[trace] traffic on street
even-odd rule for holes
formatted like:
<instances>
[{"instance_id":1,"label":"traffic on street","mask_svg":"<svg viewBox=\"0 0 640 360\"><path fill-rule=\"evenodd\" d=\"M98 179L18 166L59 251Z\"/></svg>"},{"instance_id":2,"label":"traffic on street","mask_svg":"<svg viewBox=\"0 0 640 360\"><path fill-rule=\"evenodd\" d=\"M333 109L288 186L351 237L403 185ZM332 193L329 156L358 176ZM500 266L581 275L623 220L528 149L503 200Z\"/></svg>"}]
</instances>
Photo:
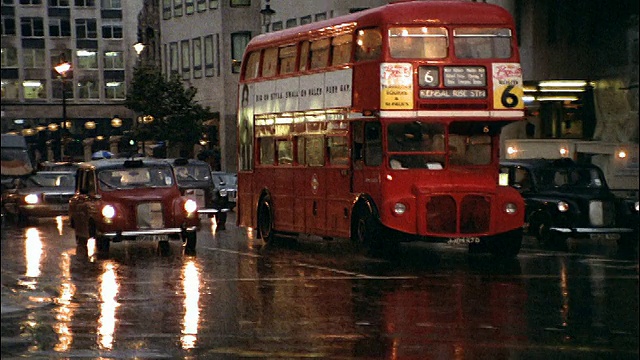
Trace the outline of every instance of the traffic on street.
<instances>
[{"instance_id":1,"label":"traffic on street","mask_svg":"<svg viewBox=\"0 0 640 360\"><path fill-rule=\"evenodd\" d=\"M620 253L614 240L568 240L565 250L548 250L533 237L524 237L522 250L514 259L500 259L488 254L469 254L466 246L423 243L403 243L397 258L371 257L355 249L348 239L325 240L306 236L269 242L254 238L253 229L236 227L235 213L229 213L226 230L219 230L211 218L199 230L195 253L185 252L183 243L173 242L164 250L155 242L113 242L107 257L97 257L94 238L85 247L77 245L67 216L39 219L25 227L3 220L2 231L2 358L196 358L219 359L257 358L406 359L496 358L509 359L571 358L592 359L638 359L638 258L636 253Z\"/></svg>"}]
</instances>

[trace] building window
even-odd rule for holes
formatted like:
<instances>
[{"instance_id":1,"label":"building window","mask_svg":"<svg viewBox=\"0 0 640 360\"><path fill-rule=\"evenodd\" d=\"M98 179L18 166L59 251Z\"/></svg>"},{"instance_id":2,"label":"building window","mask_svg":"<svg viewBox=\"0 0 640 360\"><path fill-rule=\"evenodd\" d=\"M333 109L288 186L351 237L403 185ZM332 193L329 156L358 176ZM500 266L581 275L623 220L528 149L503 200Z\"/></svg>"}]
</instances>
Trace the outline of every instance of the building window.
<instances>
[{"instance_id":1,"label":"building window","mask_svg":"<svg viewBox=\"0 0 640 360\"><path fill-rule=\"evenodd\" d=\"M307 16L305 16L301 17L300 25L308 24L312 22L311 16L309 15Z\"/></svg>"},{"instance_id":2,"label":"building window","mask_svg":"<svg viewBox=\"0 0 640 360\"><path fill-rule=\"evenodd\" d=\"M97 39L97 25L95 19L76 19L75 23L76 31L76 39Z\"/></svg>"},{"instance_id":3,"label":"building window","mask_svg":"<svg viewBox=\"0 0 640 360\"><path fill-rule=\"evenodd\" d=\"M183 15L183 0L173 0L174 4L174 15L175 17L179 17Z\"/></svg>"},{"instance_id":4,"label":"building window","mask_svg":"<svg viewBox=\"0 0 640 360\"><path fill-rule=\"evenodd\" d=\"M106 83L105 90L105 99L115 99L119 100L121 99L125 99L125 83L117 81L110 81Z\"/></svg>"},{"instance_id":5,"label":"building window","mask_svg":"<svg viewBox=\"0 0 640 360\"><path fill-rule=\"evenodd\" d=\"M39 5L43 2L40 0L20 0L20 4L23 5Z\"/></svg>"},{"instance_id":6,"label":"building window","mask_svg":"<svg viewBox=\"0 0 640 360\"><path fill-rule=\"evenodd\" d=\"M104 53L104 69L106 70L121 69L125 69L124 63L124 59L123 52L119 51L108 51Z\"/></svg>"},{"instance_id":7,"label":"building window","mask_svg":"<svg viewBox=\"0 0 640 360\"><path fill-rule=\"evenodd\" d=\"M78 99L99 99L99 88L97 79L84 79L79 81L77 85L78 89Z\"/></svg>"},{"instance_id":8,"label":"building window","mask_svg":"<svg viewBox=\"0 0 640 360\"><path fill-rule=\"evenodd\" d=\"M1 30L0 28L1 33L0 35L16 35L16 33L15 18L13 17L2 15L1 20Z\"/></svg>"},{"instance_id":9,"label":"building window","mask_svg":"<svg viewBox=\"0 0 640 360\"><path fill-rule=\"evenodd\" d=\"M45 68L45 53L44 49L23 49L23 60L24 68Z\"/></svg>"},{"instance_id":10,"label":"building window","mask_svg":"<svg viewBox=\"0 0 640 360\"><path fill-rule=\"evenodd\" d=\"M191 75L190 73L191 67L190 56L191 58L190 51L189 40L184 40L181 42L182 74L182 79L185 80L189 80Z\"/></svg>"},{"instance_id":11,"label":"building window","mask_svg":"<svg viewBox=\"0 0 640 360\"><path fill-rule=\"evenodd\" d=\"M193 14L194 12L194 0L185 0L185 11L187 15Z\"/></svg>"},{"instance_id":12,"label":"building window","mask_svg":"<svg viewBox=\"0 0 640 360\"><path fill-rule=\"evenodd\" d=\"M297 26L297 19L295 18L291 18L293 19L288 19L286 22L286 28L289 28Z\"/></svg>"},{"instance_id":13,"label":"building window","mask_svg":"<svg viewBox=\"0 0 640 360\"><path fill-rule=\"evenodd\" d=\"M327 16L326 12L321 12L323 13L316 13L314 17L315 21L319 21L326 20L327 18Z\"/></svg>"},{"instance_id":14,"label":"building window","mask_svg":"<svg viewBox=\"0 0 640 360\"><path fill-rule=\"evenodd\" d=\"M74 97L73 90L73 81L64 81L64 83L61 79L57 79L52 82L52 98L57 99L62 99L62 87L64 84L65 90L65 97L69 99Z\"/></svg>"},{"instance_id":15,"label":"building window","mask_svg":"<svg viewBox=\"0 0 640 360\"><path fill-rule=\"evenodd\" d=\"M3 79L1 82L1 97L3 100L6 99L18 99L19 97L19 91L18 80L7 80Z\"/></svg>"},{"instance_id":16,"label":"building window","mask_svg":"<svg viewBox=\"0 0 640 360\"><path fill-rule=\"evenodd\" d=\"M119 19L102 19L102 37L106 39L110 39L111 38L115 39L119 39L123 38L123 32L122 21Z\"/></svg>"},{"instance_id":17,"label":"building window","mask_svg":"<svg viewBox=\"0 0 640 360\"><path fill-rule=\"evenodd\" d=\"M25 17L21 19L21 33L22 37L44 37L44 31L43 18L39 17Z\"/></svg>"},{"instance_id":18,"label":"building window","mask_svg":"<svg viewBox=\"0 0 640 360\"><path fill-rule=\"evenodd\" d=\"M70 7L70 0L48 0L48 6L51 7L63 7L67 8Z\"/></svg>"},{"instance_id":19,"label":"building window","mask_svg":"<svg viewBox=\"0 0 640 360\"><path fill-rule=\"evenodd\" d=\"M218 0L209 0L209 9L217 9L218 7Z\"/></svg>"},{"instance_id":20,"label":"building window","mask_svg":"<svg viewBox=\"0 0 640 360\"><path fill-rule=\"evenodd\" d=\"M179 67L178 48L178 43L176 42L171 42L169 50L170 54L170 77L174 75L174 74L178 74Z\"/></svg>"},{"instance_id":21,"label":"building window","mask_svg":"<svg viewBox=\"0 0 640 360\"><path fill-rule=\"evenodd\" d=\"M208 0L197 0L197 6L196 4L197 10L197 12L202 12L206 11L207 6L206 1Z\"/></svg>"},{"instance_id":22,"label":"building window","mask_svg":"<svg viewBox=\"0 0 640 360\"><path fill-rule=\"evenodd\" d=\"M26 99L46 99L46 80L40 79L36 79L34 80L26 80L22 82L24 97Z\"/></svg>"},{"instance_id":23,"label":"building window","mask_svg":"<svg viewBox=\"0 0 640 360\"><path fill-rule=\"evenodd\" d=\"M214 36L210 35L205 37L204 41L205 55L205 76L210 77L214 75L214 48L213 37Z\"/></svg>"},{"instance_id":24,"label":"building window","mask_svg":"<svg viewBox=\"0 0 640 360\"><path fill-rule=\"evenodd\" d=\"M251 38L251 32L239 32L231 34L232 56L232 73L240 73L241 63L244 51L248 43Z\"/></svg>"},{"instance_id":25,"label":"building window","mask_svg":"<svg viewBox=\"0 0 640 360\"><path fill-rule=\"evenodd\" d=\"M121 1L122 0L101 0L101 8L104 9L120 9L122 8Z\"/></svg>"},{"instance_id":26,"label":"building window","mask_svg":"<svg viewBox=\"0 0 640 360\"><path fill-rule=\"evenodd\" d=\"M49 18L49 36L54 37L71 37L71 24L69 19L57 18Z\"/></svg>"},{"instance_id":27,"label":"building window","mask_svg":"<svg viewBox=\"0 0 640 360\"><path fill-rule=\"evenodd\" d=\"M195 38L192 40L193 46L193 74L194 78L202 78L202 49L201 38Z\"/></svg>"},{"instance_id":28,"label":"building window","mask_svg":"<svg viewBox=\"0 0 640 360\"><path fill-rule=\"evenodd\" d=\"M94 7L95 5L95 0L74 0L74 5L77 7Z\"/></svg>"},{"instance_id":29,"label":"building window","mask_svg":"<svg viewBox=\"0 0 640 360\"><path fill-rule=\"evenodd\" d=\"M249 7L251 4L251 0L230 0L230 3L231 7Z\"/></svg>"},{"instance_id":30,"label":"building window","mask_svg":"<svg viewBox=\"0 0 640 360\"><path fill-rule=\"evenodd\" d=\"M17 51L17 49L12 47L3 47L1 50L1 68L5 69L6 68L18 68Z\"/></svg>"},{"instance_id":31,"label":"building window","mask_svg":"<svg viewBox=\"0 0 640 360\"><path fill-rule=\"evenodd\" d=\"M172 12L172 0L163 0L162 10L163 18L164 19L166 20L171 18Z\"/></svg>"},{"instance_id":32,"label":"building window","mask_svg":"<svg viewBox=\"0 0 640 360\"><path fill-rule=\"evenodd\" d=\"M79 69L98 69L98 65L97 52L94 50L84 50L80 49L76 51L76 56L77 62L76 67Z\"/></svg>"},{"instance_id":33,"label":"building window","mask_svg":"<svg viewBox=\"0 0 640 360\"><path fill-rule=\"evenodd\" d=\"M283 25L282 21L278 21L273 23L272 24L272 31L278 31L283 29Z\"/></svg>"}]
</instances>

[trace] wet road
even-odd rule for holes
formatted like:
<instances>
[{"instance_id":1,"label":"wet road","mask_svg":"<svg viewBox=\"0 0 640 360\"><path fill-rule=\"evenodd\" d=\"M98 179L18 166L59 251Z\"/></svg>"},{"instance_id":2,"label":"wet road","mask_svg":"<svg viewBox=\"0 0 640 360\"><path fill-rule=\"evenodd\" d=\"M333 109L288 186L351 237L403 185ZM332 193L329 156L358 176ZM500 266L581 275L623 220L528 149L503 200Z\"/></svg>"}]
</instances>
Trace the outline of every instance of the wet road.
<instances>
[{"instance_id":1,"label":"wet road","mask_svg":"<svg viewBox=\"0 0 640 360\"><path fill-rule=\"evenodd\" d=\"M401 257L393 261L369 258L353 251L346 240L327 241L307 238L265 246L245 229L235 228L233 215L225 231L216 232L214 224L200 230L196 255L183 255L180 243L173 242L168 252L160 252L154 243L112 243L108 259L95 258L90 240L89 253L77 252L72 231L63 218L42 221L32 227L18 228L8 223L2 226L2 358L97 358L308 359L638 359L638 256L617 253L615 243L570 240L568 251L545 251L532 239L526 239L522 252L514 261L500 262L488 255L468 255L464 247L415 243L403 246Z\"/></svg>"}]
</instances>

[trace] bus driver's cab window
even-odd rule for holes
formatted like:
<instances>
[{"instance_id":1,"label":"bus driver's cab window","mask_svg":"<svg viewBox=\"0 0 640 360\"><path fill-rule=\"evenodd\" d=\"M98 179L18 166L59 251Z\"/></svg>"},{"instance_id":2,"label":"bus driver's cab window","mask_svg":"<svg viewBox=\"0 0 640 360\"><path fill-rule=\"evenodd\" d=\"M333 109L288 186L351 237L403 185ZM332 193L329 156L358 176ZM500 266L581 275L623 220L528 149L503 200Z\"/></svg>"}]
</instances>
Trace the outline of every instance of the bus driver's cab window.
<instances>
[{"instance_id":1,"label":"bus driver's cab window","mask_svg":"<svg viewBox=\"0 0 640 360\"><path fill-rule=\"evenodd\" d=\"M365 158L365 164L368 166L379 166L382 162L382 147L381 124L376 122L369 122L365 124L365 148L364 152Z\"/></svg>"}]
</instances>

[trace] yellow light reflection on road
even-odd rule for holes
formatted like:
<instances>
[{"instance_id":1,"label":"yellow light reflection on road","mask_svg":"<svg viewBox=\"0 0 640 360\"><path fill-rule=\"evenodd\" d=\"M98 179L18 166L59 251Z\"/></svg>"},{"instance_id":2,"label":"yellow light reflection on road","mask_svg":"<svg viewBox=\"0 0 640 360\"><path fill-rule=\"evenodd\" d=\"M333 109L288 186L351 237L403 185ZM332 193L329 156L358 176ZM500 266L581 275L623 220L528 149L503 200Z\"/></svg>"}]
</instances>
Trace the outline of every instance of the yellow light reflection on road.
<instances>
[{"instance_id":1,"label":"yellow light reflection on road","mask_svg":"<svg viewBox=\"0 0 640 360\"><path fill-rule=\"evenodd\" d=\"M181 340L182 348L185 349L189 349L194 348L197 340L197 336L199 319L199 305L200 287L199 272L194 262L195 261L188 261L183 268L183 290L185 294L184 306L185 310Z\"/></svg>"},{"instance_id":2,"label":"yellow light reflection on road","mask_svg":"<svg viewBox=\"0 0 640 360\"><path fill-rule=\"evenodd\" d=\"M41 273L40 269L43 252L43 245L41 239L39 230L36 228L29 228L26 232L25 250L26 266L26 277L33 278L39 277ZM36 280L31 280L21 284L33 289L35 289Z\"/></svg>"},{"instance_id":3,"label":"yellow light reflection on road","mask_svg":"<svg viewBox=\"0 0 640 360\"><path fill-rule=\"evenodd\" d=\"M56 218L57 228L59 235L62 235L63 233L63 217L61 216L57 216Z\"/></svg>"},{"instance_id":4,"label":"yellow light reflection on road","mask_svg":"<svg viewBox=\"0 0 640 360\"><path fill-rule=\"evenodd\" d=\"M71 272L70 274L71 260L69 254L64 252L61 258L62 282L59 290L60 296L54 300L59 307L56 310L56 318L57 322L54 326L54 330L58 335L58 342L54 347L54 351L68 351L73 340L73 334L68 325L72 320L74 311L70 305L76 290L75 286L71 281Z\"/></svg>"},{"instance_id":5,"label":"yellow light reflection on road","mask_svg":"<svg viewBox=\"0 0 640 360\"><path fill-rule=\"evenodd\" d=\"M97 331L98 335L98 344L101 349L112 349L113 345L116 319L115 314L119 304L116 299L118 293L119 287L114 265L112 262L107 262L103 264L104 272L100 278L100 296L102 303L100 307L100 317L98 322L99 326Z\"/></svg>"}]
</instances>

